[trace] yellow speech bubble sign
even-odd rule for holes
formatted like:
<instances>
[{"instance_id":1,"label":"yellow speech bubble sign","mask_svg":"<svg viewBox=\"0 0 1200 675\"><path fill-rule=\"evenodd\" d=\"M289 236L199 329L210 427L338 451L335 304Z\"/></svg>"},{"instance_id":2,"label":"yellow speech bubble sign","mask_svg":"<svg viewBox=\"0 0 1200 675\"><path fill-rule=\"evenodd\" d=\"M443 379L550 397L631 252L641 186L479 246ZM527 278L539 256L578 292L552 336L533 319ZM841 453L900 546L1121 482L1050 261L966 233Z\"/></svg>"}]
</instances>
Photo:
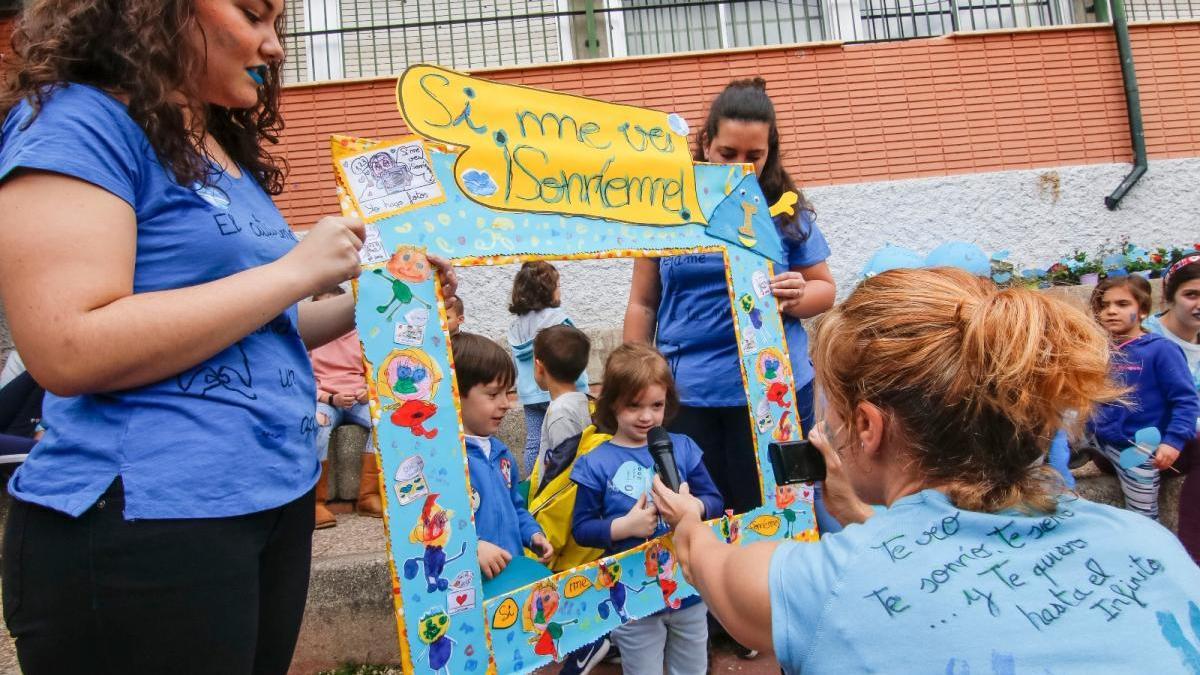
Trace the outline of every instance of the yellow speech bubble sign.
<instances>
[{"instance_id":1,"label":"yellow speech bubble sign","mask_svg":"<svg viewBox=\"0 0 1200 675\"><path fill-rule=\"evenodd\" d=\"M592 582L587 577L580 575L576 575L568 579L564 587L564 593L566 598L571 599L580 596L592 586Z\"/></svg>"},{"instance_id":2,"label":"yellow speech bubble sign","mask_svg":"<svg viewBox=\"0 0 1200 675\"><path fill-rule=\"evenodd\" d=\"M687 144L688 125L680 116L576 96L487 81L429 65L416 65L405 71L397 86L398 106L410 130L425 137L467 148L455 164L455 181L469 198L493 209L587 216L648 225L706 224L697 197L695 175Z\"/></svg>"},{"instance_id":3,"label":"yellow speech bubble sign","mask_svg":"<svg viewBox=\"0 0 1200 675\"><path fill-rule=\"evenodd\" d=\"M781 518L771 515L763 515L756 518L748 525L748 529L757 533L765 537L773 537L779 530L781 523Z\"/></svg>"},{"instance_id":4,"label":"yellow speech bubble sign","mask_svg":"<svg viewBox=\"0 0 1200 675\"><path fill-rule=\"evenodd\" d=\"M519 615L519 607L515 600L511 597L504 600L496 610L493 616L492 627L495 629L506 629L512 627L516 622Z\"/></svg>"}]
</instances>

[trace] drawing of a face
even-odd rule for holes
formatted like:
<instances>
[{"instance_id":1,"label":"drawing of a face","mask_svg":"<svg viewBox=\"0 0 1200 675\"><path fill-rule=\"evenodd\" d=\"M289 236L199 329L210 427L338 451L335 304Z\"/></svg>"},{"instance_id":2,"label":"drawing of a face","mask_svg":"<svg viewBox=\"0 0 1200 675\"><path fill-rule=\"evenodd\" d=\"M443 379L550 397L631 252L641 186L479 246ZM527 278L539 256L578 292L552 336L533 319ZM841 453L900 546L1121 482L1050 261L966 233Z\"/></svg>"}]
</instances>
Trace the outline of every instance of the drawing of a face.
<instances>
[{"instance_id":1,"label":"drawing of a face","mask_svg":"<svg viewBox=\"0 0 1200 675\"><path fill-rule=\"evenodd\" d=\"M775 492L775 497L776 507L780 509L785 509L794 504L797 498L795 487L788 485L777 486Z\"/></svg>"},{"instance_id":2,"label":"drawing of a face","mask_svg":"<svg viewBox=\"0 0 1200 675\"><path fill-rule=\"evenodd\" d=\"M597 573L597 586L601 588L608 589L613 587L620 581L621 573L621 564L617 561L609 561L598 566Z\"/></svg>"},{"instance_id":3,"label":"drawing of a face","mask_svg":"<svg viewBox=\"0 0 1200 675\"><path fill-rule=\"evenodd\" d=\"M552 582L544 581L535 585L524 607L526 625L539 630L544 630L559 608L560 598L559 592Z\"/></svg>"},{"instance_id":4,"label":"drawing of a face","mask_svg":"<svg viewBox=\"0 0 1200 675\"><path fill-rule=\"evenodd\" d=\"M436 503L439 494L435 493L427 496L420 519L410 534L410 541L428 546L445 546L449 536L449 519L453 516L453 512L445 509Z\"/></svg>"},{"instance_id":5,"label":"drawing of a face","mask_svg":"<svg viewBox=\"0 0 1200 675\"><path fill-rule=\"evenodd\" d=\"M372 175L383 183L384 187L389 191L406 188L411 182L411 173L407 165L395 163L391 156L385 152L373 154L368 161L368 166Z\"/></svg>"},{"instance_id":6,"label":"drawing of a face","mask_svg":"<svg viewBox=\"0 0 1200 675\"><path fill-rule=\"evenodd\" d=\"M385 174L393 170L395 165L390 155L384 152L380 152L369 158L368 165L373 176L380 179Z\"/></svg>"},{"instance_id":7,"label":"drawing of a face","mask_svg":"<svg viewBox=\"0 0 1200 675\"><path fill-rule=\"evenodd\" d=\"M671 576L675 565L674 557L669 548L657 543L648 548L645 553L645 567L646 575L651 578L659 576L661 570L662 576Z\"/></svg>"},{"instance_id":8,"label":"drawing of a face","mask_svg":"<svg viewBox=\"0 0 1200 675\"><path fill-rule=\"evenodd\" d=\"M419 637L422 642L426 644L432 644L445 636L448 631L450 624L450 619L446 612L442 610L432 610L429 614L425 615L420 621L419 632Z\"/></svg>"},{"instance_id":9,"label":"drawing of a face","mask_svg":"<svg viewBox=\"0 0 1200 675\"><path fill-rule=\"evenodd\" d=\"M420 283L428 279L429 273L429 264L423 252L414 247L408 246L398 247L386 265L386 269L394 278L409 282Z\"/></svg>"}]
</instances>

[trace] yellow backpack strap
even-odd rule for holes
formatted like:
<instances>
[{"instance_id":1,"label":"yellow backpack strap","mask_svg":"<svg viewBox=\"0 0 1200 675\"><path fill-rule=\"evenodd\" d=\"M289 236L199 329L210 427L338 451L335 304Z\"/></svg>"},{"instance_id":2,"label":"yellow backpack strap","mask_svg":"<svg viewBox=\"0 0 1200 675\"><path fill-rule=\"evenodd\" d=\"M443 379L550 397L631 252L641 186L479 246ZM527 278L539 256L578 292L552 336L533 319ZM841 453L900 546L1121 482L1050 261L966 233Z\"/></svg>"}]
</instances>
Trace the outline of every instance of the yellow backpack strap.
<instances>
[{"instance_id":1,"label":"yellow backpack strap","mask_svg":"<svg viewBox=\"0 0 1200 675\"><path fill-rule=\"evenodd\" d=\"M599 432L594 425L589 425L582 433L575 460L576 462L581 457L612 438L612 435Z\"/></svg>"},{"instance_id":2,"label":"yellow backpack strap","mask_svg":"<svg viewBox=\"0 0 1200 675\"><path fill-rule=\"evenodd\" d=\"M540 462L535 459L534 464L530 471L529 478L529 497L528 501L531 506L535 495L537 495L541 486L542 480L542 467Z\"/></svg>"}]
</instances>

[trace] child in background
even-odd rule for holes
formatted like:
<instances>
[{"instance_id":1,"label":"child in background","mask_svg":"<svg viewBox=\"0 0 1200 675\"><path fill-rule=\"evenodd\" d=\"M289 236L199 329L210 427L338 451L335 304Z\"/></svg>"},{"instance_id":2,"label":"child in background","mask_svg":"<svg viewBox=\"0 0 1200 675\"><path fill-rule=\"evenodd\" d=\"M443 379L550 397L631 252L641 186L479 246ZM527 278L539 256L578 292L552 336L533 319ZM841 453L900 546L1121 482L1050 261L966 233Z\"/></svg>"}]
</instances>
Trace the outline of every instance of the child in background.
<instances>
[{"instance_id":1,"label":"child in background","mask_svg":"<svg viewBox=\"0 0 1200 675\"><path fill-rule=\"evenodd\" d=\"M453 337L459 334L461 326L465 319L465 314L463 302L460 297L454 296L446 307L447 323L449 335Z\"/></svg>"},{"instance_id":2,"label":"child in background","mask_svg":"<svg viewBox=\"0 0 1200 675\"><path fill-rule=\"evenodd\" d=\"M1184 352L1196 389L1200 391L1200 251L1192 254L1178 257L1167 269L1162 278L1163 288L1163 301L1167 309L1158 315L1151 315L1144 322L1145 329L1149 332L1161 335L1179 346Z\"/></svg>"},{"instance_id":3,"label":"child in background","mask_svg":"<svg viewBox=\"0 0 1200 675\"><path fill-rule=\"evenodd\" d=\"M539 466L544 463L547 452L573 437L579 435L592 423L588 396L576 389L576 383L585 370L590 354L590 340L583 332L569 324L559 324L544 329L537 333L533 343L534 377L538 387L549 392L551 399L545 413L540 433L540 443L536 461ZM606 656L610 648L610 639L606 636L563 657L559 675L586 675Z\"/></svg>"},{"instance_id":4,"label":"child in background","mask_svg":"<svg viewBox=\"0 0 1200 675\"><path fill-rule=\"evenodd\" d=\"M602 393L595 412L597 426L613 434L613 438L577 460L570 477L578 486L572 529L578 544L600 548L611 554L629 549L668 531L649 495L654 463L646 443L649 430L662 425L678 408L678 397L668 364L658 351L647 344L631 343L615 349L606 362ZM666 659L668 674L689 675L707 672L707 609L698 596L683 601L677 609L666 609L654 615L618 626L611 635L621 652L624 674L662 673ZM689 492L702 519L715 517L724 510L721 496L703 464L699 447L687 435L671 434L676 467ZM614 608L625 622L624 608Z\"/></svg>"},{"instance_id":5,"label":"child in background","mask_svg":"<svg viewBox=\"0 0 1200 675\"><path fill-rule=\"evenodd\" d=\"M551 400L546 410L540 432L540 442L536 462L542 463L548 450L556 447L566 440L583 432L592 423L588 395L577 390L576 383L584 372L590 355L590 340L582 331L568 324L560 324L543 330L535 337L533 347L535 381L540 388L549 392Z\"/></svg>"},{"instance_id":6,"label":"child in background","mask_svg":"<svg viewBox=\"0 0 1200 675\"><path fill-rule=\"evenodd\" d=\"M514 558L522 557L526 547L538 552L541 563L548 563L554 551L528 510L518 488L517 469L510 450L494 436L511 404L507 393L516 378L513 363L504 349L488 338L470 333L459 333L451 343L466 443L469 476L472 490L471 500L479 542L477 551L482 573L489 581L501 573Z\"/></svg>"},{"instance_id":7,"label":"child in background","mask_svg":"<svg viewBox=\"0 0 1200 675\"><path fill-rule=\"evenodd\" d=\"M1156 316L1150 316L1143 325L1149 332L1161 335L1180 347L1184 352L1195 388L1200 392L1200 250L1186 255L1176 256L1162 277L1164 303L1167 310ZM1180 493L1178 533L1180 540L1196 562L1200 565L1200 471L1192 470L1186 479ZM1184 450L1185 455L1200 451L1200 419L1197 419L1197 435L1190 447ZM1194 453L1189 461L1196 461Z\"/></svg>"},{"instance_id":8,"label":"child in background","mask_svg":"<svg viewBox=\"0 0 1200 675\"><path fill-rule=\"evenodd\" d=\"M526 442L523 455L522 476L528 476L536 459L540 444L540 430L550 399L550 394L538 386L533 376L533 340L540 331L551 326L562 324L573 325L566 312L560 308L559 274L556 268L547 261L524 262L514 279L509 312L516 316L508 330L508 339L517 367L517 393L525 413ZM581 375L576 385L580 391L587 391L586 375Z\"/></svg>"},{"instance_id":9,"label":"child in background","mask_svg":"<svg viewBox=\"0 0 1200 675\"><path fill-rule=\"evenodd\" d=\"M315 529L321 529L336 526L336 517L326 506L328 495L328 452L333 430L341 424L354 424L366 429L369 433L361 455L360 483L356 511L361 515L380 518L382 514L382 502L380 494L380 469L371 442L372 423L367 394L367 380L359 335L355 329L310 352L317 392L316 412L318 457L321 463L321 474L316 488ZM339 288L334 291L314 296L314 302L336 297L345 293Z\"/></svg>"},{"instance_id":10,"label":"child in background","mask_svg":"<svg viewBox=\"0 0 1200 675\"><path fill-rule=\"evenodd\" d=\"M1130 388L1126 402L1109 403L1100 407L1089 422L1088 431L1094 435L1099 452L1113 465L1126 499L1126 508L1157 520L1160 472L1174 464L1186 442L1195 436L1196 419L1200 406L1182 350L1160 335L1144 333L1141 324L1151 311L1151 291L1148 280L1136 275L1107 278L1097 286L1091 297L1091 307L1097 320L1109 334L1113 345L1112 372L1114 379ZM1155 427L1161 433L1161 442L1140 465L1127 469L1119 465L1121 452L1133 445L1136 432L1147 427Z\"/></svg>"}]
</instances>

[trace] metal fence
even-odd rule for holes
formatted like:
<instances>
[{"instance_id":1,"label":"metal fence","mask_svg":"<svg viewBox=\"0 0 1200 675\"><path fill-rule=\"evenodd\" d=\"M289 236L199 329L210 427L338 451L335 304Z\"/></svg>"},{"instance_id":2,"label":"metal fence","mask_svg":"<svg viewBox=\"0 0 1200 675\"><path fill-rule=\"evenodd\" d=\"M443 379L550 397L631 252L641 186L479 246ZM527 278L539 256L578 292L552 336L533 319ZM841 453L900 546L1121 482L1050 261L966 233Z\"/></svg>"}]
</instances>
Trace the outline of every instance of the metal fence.
<instances>
[{"instance_id":1,"label":"metal fence","mask_svg":"<svg viewBox=\"0 0 1200 675\"><path fill-rule=\"evenodd\" d=\"M287 0L287 82L298 82L397 74L413 63L428 62L466 70L499 66L536 64L587 58L631 56L832 40L877 41L926 37L958 31L1048 26L1098 20L1107 18L1104 0L698 0L674 2L655 0L497 0L488 3L452 0ZM1200 0L1127 0L1129 20L1200 18Z\"/></svg>"}]
</instances>

